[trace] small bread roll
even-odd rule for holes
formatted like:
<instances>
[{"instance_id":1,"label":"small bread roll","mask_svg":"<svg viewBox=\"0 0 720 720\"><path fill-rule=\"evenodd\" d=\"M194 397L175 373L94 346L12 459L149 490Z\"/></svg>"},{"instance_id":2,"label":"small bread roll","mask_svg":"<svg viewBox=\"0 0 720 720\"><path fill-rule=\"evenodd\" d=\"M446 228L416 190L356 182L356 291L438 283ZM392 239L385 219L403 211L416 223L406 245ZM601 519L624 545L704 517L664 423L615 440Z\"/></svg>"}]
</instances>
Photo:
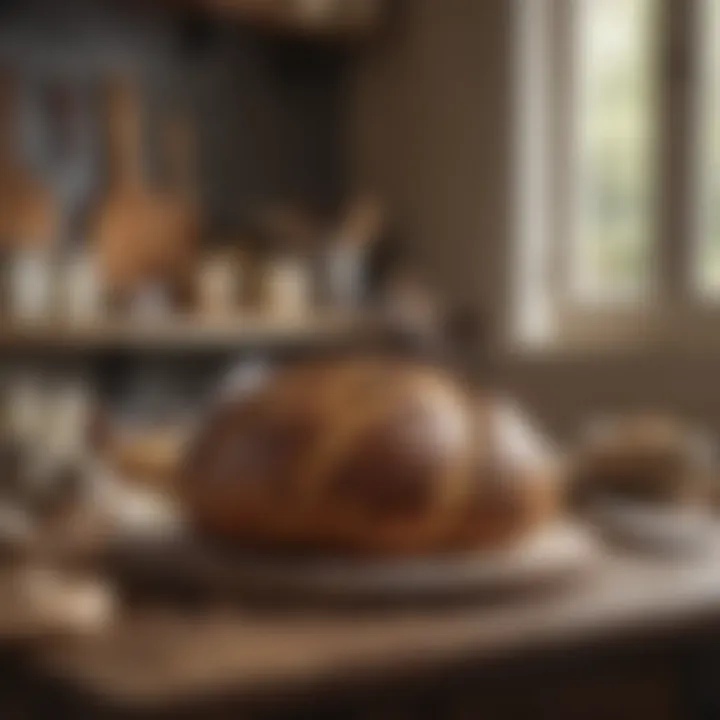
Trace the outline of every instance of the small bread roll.
<instances>
[{"instance_id":1,"label":"small bread roll","mask_svg":"<svg viewBox=\"0 0 720 720\"><path fill-rule=\"evenodd\" d=\"M640 501L674 505L701 504L708 500L712 491L715 451L712 442L697 430L675 419L657 415L632 415L596 424L583 440L578 454L576 475L579 492L586 499L597 497L608 499Z\"/></svg>"}]
</instances>

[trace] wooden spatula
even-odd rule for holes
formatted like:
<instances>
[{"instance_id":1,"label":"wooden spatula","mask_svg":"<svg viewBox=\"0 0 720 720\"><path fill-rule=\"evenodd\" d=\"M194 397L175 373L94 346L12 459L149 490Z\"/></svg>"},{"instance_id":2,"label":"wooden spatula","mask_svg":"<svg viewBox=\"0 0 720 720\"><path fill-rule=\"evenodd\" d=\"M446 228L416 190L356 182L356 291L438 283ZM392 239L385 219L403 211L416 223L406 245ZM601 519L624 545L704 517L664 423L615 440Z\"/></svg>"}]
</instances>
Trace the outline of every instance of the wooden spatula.
<instances>
[{"instance_id":1,"label":"wooden spatula","mask_svg":"<svg viewBox=\"0 0 720 720\"><path fill-rule=\"evenodd\" d=\"M127 81L113 83L109 96L110 183L107 196L98 216L96 235L101 264L110 289L122 297L145 283L158 282L166 284L171 289L188 270L196 239L196 216L189 197L172 189L162 190L152 187L147 182L143 164L140 113L140 104L135 88ZM173 139L176 164L187 168L188 147Z\"/></svg>"}]
</instances>

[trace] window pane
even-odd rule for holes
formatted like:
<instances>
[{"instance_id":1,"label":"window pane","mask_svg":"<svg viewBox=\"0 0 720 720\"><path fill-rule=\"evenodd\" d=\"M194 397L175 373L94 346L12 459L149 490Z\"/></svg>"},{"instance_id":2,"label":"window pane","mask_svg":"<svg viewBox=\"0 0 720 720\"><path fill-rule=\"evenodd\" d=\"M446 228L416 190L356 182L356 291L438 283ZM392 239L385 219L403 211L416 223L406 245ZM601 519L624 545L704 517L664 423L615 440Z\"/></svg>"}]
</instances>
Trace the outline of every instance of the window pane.
<instances>
[{"instance_id":1,"label":"window pane","mask_svg":"<svg viewBox=\"0 0 720 720\"><path fill-rule=\"evenodd\" d=\"M700 103L699 168L701 173L699 243L696 259L696 275L701 293L715 296L720 295L720 67L720 2L716 0L705 0L700 17L700 29L702 54Z\"/></svg>"},{"instance_id":2,"label":"window pane","mask_svg":"<svg viewBox=\"0 0 720 720\"><path fill-rule=\"evenodd\" d=\"M648 289L653 259L656 138L656 80L657 0L579 0L576 4L576 142L573 157L574 212L570 264L571 289L575 296L591 300L612 300L636 298Z\"/></svg>"}]
</instances>

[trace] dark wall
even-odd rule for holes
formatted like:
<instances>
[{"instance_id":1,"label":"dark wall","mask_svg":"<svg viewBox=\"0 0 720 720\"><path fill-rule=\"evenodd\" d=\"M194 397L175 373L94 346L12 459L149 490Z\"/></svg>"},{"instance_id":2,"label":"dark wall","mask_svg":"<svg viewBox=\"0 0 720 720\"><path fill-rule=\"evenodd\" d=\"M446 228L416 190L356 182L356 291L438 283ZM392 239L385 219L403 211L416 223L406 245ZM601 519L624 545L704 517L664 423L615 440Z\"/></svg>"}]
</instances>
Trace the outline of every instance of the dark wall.
<instances>
[{"instance_id":1,"label":"dark wall","mask_svg":"<svg viewBox=\"0 0 720 720\"><path fill-rule=\"evenodd\" d=\"M251 208L256 201L271 198L298 198L321 202L334 200L346 185L343 148L344 138L341 111L342 56L333 49L258 36L239 29L225 29L207 44L208 56L197 63L200 68L196 99L206 152L204 173L210 194L226 214L232 215Z\"/></svg>"},{"instance_id":2,"label":"dark wall","mask_svg":"<svg viewBox=\"0 0 720 720\"><path fill-rule=\"evenodd\" d=\"M189 106L199 135L200 184L213 220L231 222L260 201L296 198L325 201L342 191L346 181L341 114L341 82L344 60L338 49L271 37L220 20L152 11L142 4L51 0L0 1L0 57L14 66L28 85L52 78L74 78L91 84L120 70L128 70L141 79L147 113L147 153L151 171L162 127L158 120L164 109Z\"/></svg>"},{"instance_id":3,"label":"dark wall","mask_svg":"<svg viewBox=\"0 0 720 720\"><path fill-rule=\"evenodd\" d=\"M93 120L88 127L98 141L89 143L91 152L98 152L97 192L102 192L104 173L101 89L103 80L125 71L139 80L144 104L146 166L150 177L159 178L159 148L163 130L161 119L170 111L189 111L198 135L199 184L209 222L208 237L232 232L258 203L299 199L322 203L334 201L346 186L342 84L346 58L339 48L274 37L224 22L152 11L144 3L67 0L0 0L0 62L14 70L29 95L49 82L70 80L90 90ZM121 414L167 419L194 407L235 360L222 352L201 357L137 357L131 354L89 359L76 357L36 358L47 372L96 376L102 393ZM26 128L33 127L39 111L33 103L21 117L19 139L25 142ZM19 358L18 367L32 367L25 358ZM41 172L48 174L48 162L39 164Z\"/></svg>"},{"instance_id":4,"label":"dark wall","mask_svg":"<svg viewBox=\"0 0 720 720\"><path fill-rule=\"evenodd\" d=\"M504 0L409 0L397 4L397 17L388 32L366 49L355 68L350 97L353 139L352 168L358 182L376 187L386 198L401 232L408 238L439 291L451 301L473 304L493 322L502 293L504 258L508 233L508 210L511 80L509 36L513 3Z\"/></svg>"}]
</instances>

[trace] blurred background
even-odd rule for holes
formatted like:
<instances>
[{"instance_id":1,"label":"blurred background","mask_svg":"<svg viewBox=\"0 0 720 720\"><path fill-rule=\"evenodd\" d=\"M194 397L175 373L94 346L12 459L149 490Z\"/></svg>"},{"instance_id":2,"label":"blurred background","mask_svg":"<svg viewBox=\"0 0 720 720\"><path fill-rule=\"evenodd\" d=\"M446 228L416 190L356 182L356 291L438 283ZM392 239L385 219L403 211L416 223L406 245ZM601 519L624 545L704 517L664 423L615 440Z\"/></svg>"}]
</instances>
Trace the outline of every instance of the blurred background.
<instances>
[{"instance_id":1,"label":"blurred background","mask_svg":"<svg viewBox=\"0 0 720 720\"><path fill-rule=\"evenodd\" d=\"M59 445L52 455L77 456L88 441L84 429L97 420L103 437L143 437L151 455L176 446L222 377L239 361L313 350L322 344L345 345L376 333L384 309L430 306L409 252L404 261L382 194L356 182L350 160L349 105L353 70L381 16L380 2L357 2L3 3L0 9L0 229L2 257L2 392L6 435L24 446Z\"/></svg>"},{"instance_id":2,"label":"blurred background","mask_svg":"<svg viewBox=\"0 0 720 720\"><path fill-rule=\"evenodd\" d=\"M426 317L460 307L473 316L485 360L481 368L529 403L557 433L566 433L585 413L623 406L679 411L717 425L713 388L715 298L720 284L717 218L717 3L644 0L593 2L404 2L308 0L129 3L4 1L0 36L2 156L3 372L19 392L16 370L81 375L110 406L138 422L146 416L191 415L214 381L242 354L347 339L388 313Z\"/></svg>"},{"instance_id":3,"label":"blurred background","mask_svg":"<svg viewBox=\"0 0 720 720\"><path fill-rule=\"evenodd\" d=\"M0 531L11 536L18 518L4 510L61 508L80 480L101 470L154 487L168 487L186 441L219 390L255 379L274 362L319 354L400 348L450 362L466 379L513 395L548 434L574 448L579 428L607 414L647 413L652 422L599 433L599 455L618 453L621 479L638 452L642 490L654 491L667 466L666 444L700 468L671 467L671 502L684 506L673 493L694 473L703 477L702 509L709 516L718 491L707 440L720 429L720 384L716 382L720 318L720 0L0 0L0 464ZM716 609L715 567L703 566L693 575L635 576L633 566L608 581L606 610L634 602L613 594L618 587L642 588L630 626L652 605L653 577L671 606L685 579L697 606ZM639 642L640 676L599 693L614 702L631 686L656 703L667 667L644 669L646 646ZM303 663L287 652L287 631L269 624L271 672ZM326 618L325 657L361 639ZM716 647L692 668L704 689L713 687ZM421 638L409 620L407 637L377 625L367 647L383 649L384 638ZM651 420L657 415L711 431L699 438ZM573 606L583 628L596 597L591 590ZM565 609L532 625L564 631ZM488 614L489 629L521 628L513 618L496 624ZM661 518L671 533L683 524L672 513ZM138 513L155 520L149 498ZM600 486L613 465L599 466ZM438 639L447 627L426 625Z\"/></svg>"}]
</instances>

